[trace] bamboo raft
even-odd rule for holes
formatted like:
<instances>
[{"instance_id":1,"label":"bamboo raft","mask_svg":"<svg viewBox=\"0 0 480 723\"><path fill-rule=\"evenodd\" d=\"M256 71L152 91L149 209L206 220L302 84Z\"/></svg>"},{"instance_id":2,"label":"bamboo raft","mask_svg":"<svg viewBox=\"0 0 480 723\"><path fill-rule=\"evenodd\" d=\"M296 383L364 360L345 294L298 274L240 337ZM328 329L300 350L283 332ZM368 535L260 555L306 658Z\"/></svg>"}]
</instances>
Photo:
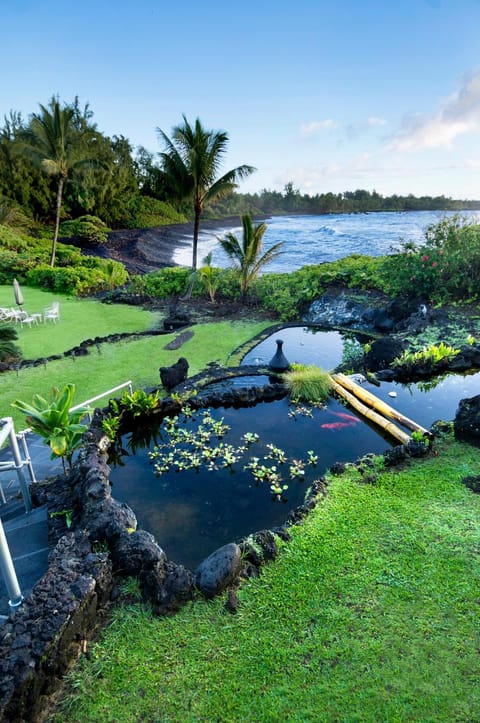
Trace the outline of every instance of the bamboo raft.
<instances>
[{"instance_id":1,"label":"bamboo raft","mask_svg":"<svg viewBox=\"0 0 480 723\"><path fill-rule=\"evenodd\" d=\"M410 434L406 433L395 424L392 419L408 429L420 432L426 436L431 437L430 432L412 420L402 414L387 404L343 374L331 375L333 390L358 412L390 434L403 444L407 444L411 438Z\"/></svg>"}]
</instances>

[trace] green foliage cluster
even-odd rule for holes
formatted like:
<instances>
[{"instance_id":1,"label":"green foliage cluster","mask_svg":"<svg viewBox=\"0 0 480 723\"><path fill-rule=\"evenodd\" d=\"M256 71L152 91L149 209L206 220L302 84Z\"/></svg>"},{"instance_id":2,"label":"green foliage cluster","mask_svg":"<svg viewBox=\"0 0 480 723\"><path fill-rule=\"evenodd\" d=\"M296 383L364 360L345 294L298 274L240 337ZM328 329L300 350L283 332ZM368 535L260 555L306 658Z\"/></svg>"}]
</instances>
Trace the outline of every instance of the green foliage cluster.
<instances>
[{"instance_id":1,"label":"green foliage cluster","mask_svg":"<svg viewBox=\"0 0 480 723\"><path fill-rule=\"evenodd\" d=\"M37 238L25 236L6 226L0 225L0 283L10 283L15 277L31 286L76 295L84 295L126 283L129 276L122 263L99 257L83 255L80 250L73 246L61 244L57 248L57 266L52 268L48 263L51 241L44 238Z\"/></svg>"},{"instance_id":2,"label":"green foliage cluster","mask_svg":"<svg viewBox=\"0 0 480 723\"><path fill-rule=\"evenodd\" d=\"M11 326L4 324L0 324L0 361L5 362L12 361L21 358L21 352L14 342L18 337L16 329Z\"/></svg>"},{"instance_id":3,"label":"green foliage cluster","mask_svg":"<svg viewBox=\"0 0 480 723\"><path fill-rule=\"evenodd\" d=\"M90 215L100 218L111 228L138 227L185 221L185 217L175 211L165 194L161 171L153 162L153 156L141 147L135 151L128 139L121 135L110 137L101 132L93 121L93 114L87 103L82 109L77 97L71 103L61 104L54 96L45 107L40 104L40 113L32 113L26 121L20 113L12 111L0 129L0 221L18 224L19 220L51 224L55 217L55 200L58 189L58 179L62 177L62 218L75 220L79 217ZM61 130L47 154L43 142L41 159L31 150L39 150L38 141L50 120L49 130ZM42 139L47 142L56 135L47 132ZM64 125L55 122L66 120Z\"/></svg>"},{"instance_id":4,"label":"green foliage cluster","mask_svg":"<svg viewBox=\"0 0 480 723\"><path fill-rule=\"evenodd\" d=\"M314 299L331 286L351 286L365 290L379 288L384 286L379 274L383 259L359 255L353 255L333 262L303 267L291 273L268 273L257 277L251 282L250 291L251 299L284 321L297 319L306 303ZM185 293L191 275L189 270L183 267L168 267L145 275L132 277L131 284L132 292L149 294L155 298L167 298ZM205 292L211 300L211 291L217 300L238 300L241 296L238 269L218 269L206 263L195 275L196 285L193 290L193 296L200 296Z\"/></svg>"},{"instance_id":5,"label":"green foliage cluster","mask_svg":"<svg viewBox=\"0 0 480 723\"><path fill-rule=\"evenodd\" d=\"M331 391L332 385L332 381L330 375L325 371L315 365L292 364L291 369L283 374L282 378L285 385L292 400L299 401L321 403L325 401Z\"/></svg>"},{"instance_id":6,"label":"green foliage cluster","mask_svg":"<svg viewBox=\"0 0 480 723\"><path fill-rule=\"evenodd\" d=\"M330 286L342 286L353 287L365 290L380 288L382 284L379 274L381 267L381 259L356 254L335 261L317 265L305 266L291 273L271 274L264 274L255 281L254 292L263 307L277 314L282 321L297 319L305 304L322 294Z\"/></svg>"},{"instance_id":7,"label":"green foliage cluster","mask_svg":"<svg viewBox=\"0 0 480 723\"><path fill-rule=\"evenodd\" d=\"M81 444L83 434L87 427L80 421L93 410L88 407L83 406L71 411L75 389L75 384L67 383L63 389L53 388L49 400L38 394L34 395L31 404L17 399L12 402L12 406L26 415L27 422L35 433L39 435L50 447L52 452L51 458L61 457L65 467L65 459L71 469L73 453Z\"/></svg>"},{"instance_id":8,"label":"green foliage cluster","mask_svg":"<svg viewBox=\"0 0 480 723\"><path fill-rule=\"evenodd\" d=\"M456 216L452 219L445 219L428 227L425 234L425 241L419 246L410 241L402 244L395 255L385 257L380 272L383 289L392 296L422 297L433 303L461 300L465 301L477 299L479 294L478 282L480 271L480 225Z\"/></svg>"},{"instance_id":9,"label":"green foliage cluster","mask_svg":"<svg viewBox=\"0 0 480 723\"><path fill-rule=\"evenodd\" d=\"M69 238L76 237L87 244L90 243L107 243L109 229L105 223L98 217L89 215L85 215L69 221L63 221L60 226L60 237L65 237Z\"/></svg>"},{"instance_id":10,"label":"green foliage cluster","mask_svg":"<svg viewBox=\"0 0 480 723\"><path fill-rule=\"evenodd\" d=\"M129 205L129 210L131 215L126 224L127 228L144 228L160 226L177 223L186 223L188 219L184 214L178 211L169 203L149 196L138 195L133 197Z\"/></svg>"},{"instance_id":11,"label":"green foliage cluster","mask_svg":"<svg viewBox=\"0 0 480 723\"><path fill-rule=\"evenodd\" d=\"M440 344L426 346L421 350L413 352L406 350L392 362L392 366L396 367L405 366L412 368L420 364L427 364L436 365L443 361L448 361L458 354L460 350L441 342Z\"/></svg>"},{"instance_id":12,"label":"green foliage cluster","mask_svg":"<svg viewBox=\"0 0 480 723\"><path fill-rule=\"evenodd\" d=\"M118 441L117 438L125 413L129 413L135 418L151 413L159 407L160 397L158 390L149 394L142 389L136 389L131 392L125 392L119 400L114 399L110 400L109 407L110 412L102 421L102 429L109 439L113 442Z\"/></svg>"},{"instance_id":13,"label":"green foliage cluster","mask_svg":"<svg viewBox=\"0 0 480 723\"><path fill-rule=\"evenodd\" d=\"M179 295L185 292L191 273L189 269L184 267L167 267L141 276L132 276L131 289L136 293L147 294L155 298L166 298Z\"/></svg>"},{"instance_id":14,"label":"green foliage cluster","mask_svg":"<svg viewBox=\"0 0 480 723\"><path fill-rule=\"evenodd\" d=\"M202 261L202 266L191 274L190 280L194 285L197 284L205 291L212 303L215 303L215 295L221 280L220 270L211 266L212 255L211 251Z\"/></svg>"}]
</instances>

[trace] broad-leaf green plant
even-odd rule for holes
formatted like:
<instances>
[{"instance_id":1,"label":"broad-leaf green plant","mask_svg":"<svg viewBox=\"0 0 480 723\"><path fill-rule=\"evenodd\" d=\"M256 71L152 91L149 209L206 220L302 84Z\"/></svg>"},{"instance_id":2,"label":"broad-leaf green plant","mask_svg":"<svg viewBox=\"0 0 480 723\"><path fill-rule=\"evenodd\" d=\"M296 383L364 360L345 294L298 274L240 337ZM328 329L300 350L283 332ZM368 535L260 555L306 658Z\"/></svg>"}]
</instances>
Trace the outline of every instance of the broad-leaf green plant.
<instances>
[{"instance_id":1,"label":"broad-leaf green plant","mask_svg":"<svg viewBox=\"0 0 480 723\"><path fill-rule=\"evenodd\" d=\"M31 404L20 400L14 400L12 406L25 414L27 422L35 433L42 437L52 450L51 459L61 457L65 473L66 471L65 461L71 470L73 454L80 445L87 426L81 423L82 419L93 410L89 407L83 406L71 411L75 389L75 384L68 383L61 391L57 388L52 389L50 401L37 394L33 398Z\"/></svg>"}]
</instances>

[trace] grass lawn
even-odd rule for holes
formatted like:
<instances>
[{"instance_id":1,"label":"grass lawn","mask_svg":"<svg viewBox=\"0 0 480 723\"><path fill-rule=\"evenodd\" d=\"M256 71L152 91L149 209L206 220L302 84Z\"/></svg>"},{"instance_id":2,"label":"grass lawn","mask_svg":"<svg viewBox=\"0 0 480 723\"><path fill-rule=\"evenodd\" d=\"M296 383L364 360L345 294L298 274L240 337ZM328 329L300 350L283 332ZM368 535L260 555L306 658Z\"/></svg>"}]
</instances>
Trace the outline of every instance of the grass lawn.
<instances>
[{"instance_id":1,"label":"grass lawn","mask_svg":"<svg viewBox=\"0 0 480 723\"><path fill-rule=\"evenodd\" d=\"M60 354L87 339L119 332L133 332L158 327L160 320L160 314L147 311L139 307L124 305L104 304L92 299L83 299L65 296L24 286L23 291L25 302L23 306L29 313L40 313L54 301L59 301L61 320L56 323L49 321L32 326L16 324L14 326L18 334L17 346L21 349L24 358L36 359L55 354ZM0 307L13 307L13 287L2 285L0 289Z\"/></svg>"},{"instance_id":2,"label":"grass lawn","mask_svg":"<svg viewBox=\"0 0 480 723\"><path fill-rule=\"evenodd\" d=\"M118 607L108 628L70 675L68 690L54 716L54 721L132 721L252 723L323 721L401 721L480 721L479 654L480 499L460 483L462 475L480 472L480 450L448 439L439 445L439 456L418 461L402 470L383 471L374 486L359 483L357 472L333 479L327 497L300 527L293 529L293 541L283 546L278 561L264 569L262 576L245 584L238 594L242 602L235 617L224 610L222 599L194 602L172 618L154 618L139 602Z\"/></svg>"},{"instance_id":3,"label":"grass lawn","mask_svg":"<svg viewBox=\"0 0 480 723\"><path fill-rule=\"evenodd\" d=\"M199 373L210 361L230 365L229 354L270 324L266 322L223 321L218 323L198 324L191 328L195 335L179 349L170 351L164 348L178 333L101 344L99 350L92 346L88 356L48 362L46 366L30 367L0 375L0 417L13 416L17 429L25 427L25 417L10 407L11 402L17 398L30 402L35 393L47 397L52 387L61 387L68 382L74 382L76 387L75 402L79 403L131 379L136 387L160 386L158 367L173 364L181 356L186 357L190 364L189 375ZM17 345L21 348L24 358L41 358L47 355L58 354L77 345L83 340L122 331L140 331L159 326L160 315L127 305L103 304L95 300L62 297L26 287L24 294L30 312L40 311L56 299L60 300L61 321L55 324L51 322L22 328L17 324L18 338ZM12 288L0 285L0 305L11 305Z\"/></svg>"}]
</instances>

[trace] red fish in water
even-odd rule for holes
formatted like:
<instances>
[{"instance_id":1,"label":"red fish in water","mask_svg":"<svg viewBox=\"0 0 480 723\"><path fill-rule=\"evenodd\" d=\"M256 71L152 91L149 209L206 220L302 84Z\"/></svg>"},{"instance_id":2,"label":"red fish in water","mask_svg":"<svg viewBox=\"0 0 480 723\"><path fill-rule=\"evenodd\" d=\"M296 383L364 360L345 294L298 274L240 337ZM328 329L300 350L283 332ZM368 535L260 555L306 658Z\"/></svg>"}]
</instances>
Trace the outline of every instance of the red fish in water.
<instances>
[{"instance_id":1,"label":"red fish in water","mask_svg":"<svg viewBox=\"0 0 480 723\"><path fill-rule=\"evenodd\" d=\"M347 413L337 412L332 411L331 414L340 418L343 420L347 421L352 425L358 424L360 421L358 418L352 415Z\"/></svg>"},{"instance_id":2,"label":"red fish in water","mask_svg":"<svg viewBox=\"0 0 480 723\"><path fill-rule=\"evenodd\" d=\"M320 427L324 429L337 430L349 427L354 426L353 424L346 422L334 422L330 423L325 423L320 425Z\"/></svg>"}]
</instances>

